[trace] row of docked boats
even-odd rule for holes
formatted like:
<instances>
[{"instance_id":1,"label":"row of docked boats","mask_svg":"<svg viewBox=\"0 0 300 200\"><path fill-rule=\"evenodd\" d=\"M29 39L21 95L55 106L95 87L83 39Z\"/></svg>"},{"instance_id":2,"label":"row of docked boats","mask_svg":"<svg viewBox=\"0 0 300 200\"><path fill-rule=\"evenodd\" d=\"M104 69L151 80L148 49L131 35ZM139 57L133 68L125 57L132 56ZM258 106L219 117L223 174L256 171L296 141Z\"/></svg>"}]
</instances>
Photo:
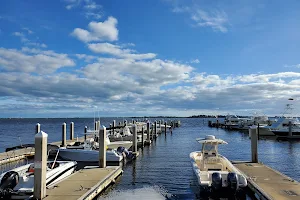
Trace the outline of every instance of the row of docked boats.
<instances>
[{"instance_id":1,"label":"row of docked boats","mask_svg":"<svg viewBox=\"0 0 300 200\"><path fill-rule=\"evenodd\" d=\"M297 117L292 117L292 111L293 109L292 104L287 104L284 113L281 117L277 117L273 119L269 119L267 116L261 115L257 115L253 117L249 118L238 117L235 115L227 115L224 120L224 126L229 129L236 130L248 130L250 126L254 125L258 125L258 131L260 136L276 136L277 138L300 139L300 122Z\"/></svg>"},{"instance_id":2,"label":"row of docked boats","mask_svg":"<svg viewBox=\"0 0 300 200\"><path fill-rule=\"evenodd\" d=\"M51 187L70 175L76 170L77 162L98 162L99 158L99 131L89 130L85 133L87 136L83 142L76 142L72 145L69 145L65 147L57 147L56 156L59 156L63 161L58 161L56 160L47 162L46 181L46 188ZM0 174L0 199L27 199L33 195L35 166L34 162L9 170ZM132 135L130 125L125 127L120 131L119 129L118 137L114 134L118 132L110 131L109 130L105 141L106 149L106 161L109 163L118 163L125 159L126 161L134 159L134 154L129 150L132 145ZM119 141L110 141L115 138L119 138Z\"/></svg>"}]
</instances>

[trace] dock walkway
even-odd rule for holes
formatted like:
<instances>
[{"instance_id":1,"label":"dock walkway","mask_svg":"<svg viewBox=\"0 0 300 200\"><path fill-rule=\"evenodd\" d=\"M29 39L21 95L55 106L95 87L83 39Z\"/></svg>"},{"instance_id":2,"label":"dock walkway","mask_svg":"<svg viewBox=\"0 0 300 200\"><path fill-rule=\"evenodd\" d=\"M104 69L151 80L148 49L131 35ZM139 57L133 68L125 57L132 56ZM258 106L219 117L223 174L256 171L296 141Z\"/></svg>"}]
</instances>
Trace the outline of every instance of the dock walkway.
<instances>
[{"instance_id":1,"label":"dock walkway","mask_svg":"<svg viewBox=\"0 0 300 200\"><path fill-rule=\"evenodd\" d=\"M263 164L259 163L235 163L234 166L238 168L247 178L250 189L254 191L261 199L274 200L300 200L300 183L290 178L271 168Z\"/></svg>"},{"instance_id":2,"label":"dock walkway","mask_svg":"<svg viewBox=\"0 0 300 200\"><path fill-rule=\"evenodd\" d=\"M27 147L27 148L12 150L13 151L4 152L0 153L0 165L16 161L27 158L27 157L34 156L35 152L35 149L32 147Z\"/></svg>"},{"instance_id":3,"label":"dock walkway","mask_svg":"<svg viewBox=\"0 0 300 200\"><path fill-rule=\"evenodd\" d=\"M83 169L73 174L60 182L51 188L47 189L46 196L45 200L59 200L63 199L74 200L92 199L96 197L103 190L109 185L114 182L117 177L123 172L120 166L115 167L99 168L98 167L87 169Z\"/></svg>"}]
</instances>

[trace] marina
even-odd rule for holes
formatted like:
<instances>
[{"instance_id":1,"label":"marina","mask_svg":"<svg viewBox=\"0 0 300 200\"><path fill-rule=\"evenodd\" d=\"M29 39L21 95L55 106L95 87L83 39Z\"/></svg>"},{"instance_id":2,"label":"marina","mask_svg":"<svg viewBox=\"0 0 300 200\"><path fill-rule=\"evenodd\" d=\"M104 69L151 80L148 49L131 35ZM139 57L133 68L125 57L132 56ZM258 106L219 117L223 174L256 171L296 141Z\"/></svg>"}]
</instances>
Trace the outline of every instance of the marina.
<instances>
[{"instance_id":1,"label":"marina","mask_svg":"<svg viewBox=\"0 0 300 200\"><path fill-rule=\"evenodd\" d=\"M169 144L171 148L182 146L172 142L173 139L177 139L176 141L182 137L187 134L186 130L196 137L192 139L189 135L189 140L193 139L194 140L199 137L205 137L205 133L209 133L213 130L207 129L203 131L204 127L207 126L204 122L198 129L202 131L198 132L194 126L186 126L184 125L180 128L175 128L172 132L168 131L166 135L163 133L157 135L157 139L152 141L151 145L140 148L138 152L139 156L129 164L124 163L122 168L120 167L110 167L111 178L107 181L103 181L102 178L98 178L92 175L96 172L88 171L92 169L96 171L102 169L100 168L90 167L90 169L81 169L75 173L58 184L59 186L58 188L65 188L64 191L71 191L69 192L60 193L62 192L53 192L56 188L52 189L48 188L46 194L49 190L49 196L45 199L58 199L62 197L61 195L71 195L73 190L80 190L76 181L70 181L73 180L82 181L81 188L93 188L93 190L88 190L84 193L99 194L103 190L109 185L116 182L116 177L119 177L122 172L123 174L120 179L123 180L127 180L126 176L128 170L137 170L139 163L143 161L145 153L151 155L149 151L150 150L155 152L161 149L162 142L164 141L164 145ZM247 194L245 198L250 198L254 199L260 195L262 199L278 199L283 198L289 199L289 197L297 198L299 187L296 177L292 178L290 178L263 164L254 162L244 161L247 156L243 156L239 158L233 155L225 151L224 155L229 156L228 159L235 160L233 163L247 178L249 184L248 186L253 193L253 195L251 198L251 194ZM185 169L191 168L190 164L184 167L181 165L189 161L185 157L180 165L180 158L179 163L172 161L169 156L168 162L164 162L167 167L169 162L175 166L174 164L178 163L178 167ZM228 138L228 136L226 137L226 131L220 135L219 130L223 129L214 129L218 131L212 133L220 138ZM156 169L155 163L162 163L156 160L154 164L150 160L150 157L148 161L152 163L151 168L146 167L146 169L150 170L147 174L150 173L151 175L151 170ZM89 197L85 197L83 198L83 191L82 191L74 194L74 199L79 199L79 195L83 200L84 198L89 199ZM190 194L187 195L191 197L190 195L195 196L192 198L202 198L200 193L194 191ZM132 172L129 176L134 176L132 181L137 182L135 181L139 180L137 172ZM74 140L68 140L66 144L71 144L79 140L84 140L84 136ZM268 188L276 188L275 185L283 189L279 191L279 195L275 192L279 190L268 190ZM191 121L202 121L198 119L183 119L184 123L185 122L191 123ZM122 184L117 181L116 185L111 188L116 191ZM246 142L246 140L249 146L252 141L242 135L243 141ZM187 144L193 144L194 142L186 140L181 139L181 141ZM172 194L175 199L179 198L185 198L178 194ZM88 181L89 185L85 185L85 178L92 180L92 176L94 181ZM154 182L149 185L156 186L155 181L154 181L150 179L149 183ZM22 156L21 151L19 151L23 149L13 150L19 152L19 156ZM246 155L250 153L252 147L247 150ZM108 195L104 190L103 198ZM172 191L168 187L164 188L168 191ZM183 180L182 183L178 182L175 184L185 184ZM102 173L105 177L109 175L106 173ZM138 169L143 171L145 166ZM234 162L237 160L241 160L244 162ZM195 150L200 149L193 145ZM55 142L51 144L58 144L61 142ZM250 165L255 170L249 169ZM262 154L258 153L259 159ZM181 157L179 154L174 157ZM135 165L134 169L127 169L133 167ZM258 143L262 142L259 139ZM193 174L188 175L193 177ZM270 179L270 176L275 178ZM220 151L224 150L222 147ZM66 184L68 183L75 183L73 184ZM27 153L28 150L23 153ZM6 155L3 152L2 155ZM85 175L86 172L89 175ZM299 173L297 177L300 177ZM91 184L94 186L96 187L92 187ZM197 184L195 180L195 185ZM197 188L199 186L194 186ZM168 171L168 168L165 169ZM147 138L147 134L145 137ZM259 150L259 143L258 148ZM25 156L26 154L22 155ZM127 188L128 186L124 187Z\"/></svg>"}]
</instances>

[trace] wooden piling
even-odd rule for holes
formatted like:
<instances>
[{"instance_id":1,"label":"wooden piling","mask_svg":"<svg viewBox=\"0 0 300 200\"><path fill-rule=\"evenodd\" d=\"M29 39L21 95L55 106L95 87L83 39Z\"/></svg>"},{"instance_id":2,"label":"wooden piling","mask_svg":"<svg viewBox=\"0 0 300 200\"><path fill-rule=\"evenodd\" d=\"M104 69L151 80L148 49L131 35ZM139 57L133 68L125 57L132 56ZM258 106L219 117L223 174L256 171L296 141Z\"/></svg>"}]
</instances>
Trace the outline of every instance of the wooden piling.
<instances>
[{"instance_id":1,"label":"wooden piling","mask_svg":"<svg viewBox=\"0 0 300 200\"><path fill-rule=\"evenodd\" d=\"M142 127L142 148L144 145L144 124Z\"/></svg>"},{"instance_id":2,"label":"wooden piling","mask_svg":"<svg viewBox=\"0 0 300 200\"><path fill-rule=\"evenodd\" d=\"M150 122L147 122L147 143L150 143Z\"/></svg>"},{"instance_id":3,"label":"wooden piling","mask_svg":"<svg viewBox=\"0 0 300 200\"><path fill-rule=\"evenodd\" d=\"M258 161L258 146L257 142L258 144L257 126L254 125L250 127L249 130L250 133L249 134L251 137L251 150L252 158L252 162L257 163Z\"/></svg>"},{"instance_id":4,"label":"wooden piling","mask_svg":"<svg viewBox=\"0 0 300 200\"><path fill-rule=\"evenodd\" d=\"M35 129L35 134L36 134L40 132L40 125L41 124L37 123Z\"/></svg>"},{"instance_id":5,"label":"wooden piling","mask_svg":"<svg viewBox=\"0 0 300 200\"><path fill-rule=\"evenodd\" d=\"M100 120L98 120L97 123L97 130L98 132L101 126Z\"/></svg>"},{"instance_id":6,"label":"wooden piling","mask_svg":"<svg viewBox=\"0 0 300 200\"><path fill-rule=\"evenodd\" d=\"M98 129L98 122L96 120L94 123L94 130L97 131Z\"/></svg>"},{"instance_id":7,"label":"wooden piling","mask_svg":"<svg viewBox=\"0 0 300 200\"><path fill-rule=\"evenodd\" d=\"M62 126L62 147L65 147L66 145L66 123L63 123Z\"/></svg>"},{"instance_id":8,"label":"wooden piling","mask_svg":"<svg viewBox=\"0 0 300 200\"><path fill-rule=\"evenodd\" d=\"M70 125L70 140L74 140L74 122L71 122Z\"/></svg>"},{"instance_id":9,"label":"wooden piling","mask_svg":"<svg viewBox=\"0 0 300 200\"><path fill-rule=\"evenodd\" d=\"M164 123L165 127L165 136L167 132L167 122Z\"/></svg>"},{"instance_id":10,"label":"wooden piling","mask_svg":"<svg viewBox=\"0 0 300 200\"><path fill-rule=\"evenodd\" d=\"M133 127L133 141L132 148L132 152L135 153L137 152L137 125L134 124Z\"/></svg>"},{"instance_id":11,"label":"wooden piling","mask_svg":"<svg viewBox=\"0 0 300 200\"><path fill-rule=\"evenodd\" d=\"M155 121L154 126L154 138L158 137L157 136L157 121Z\"/></svg>"},{"instance_id":12,"label":"wooden piling","mask_svg":"<svg viewBox=\"0 0 300 200\"><path fill-rule=\"evenodd\" d=\"M292 122L290 120L288 126L289 124L289 135L291 138L292 134Z\"/></svg>"},{"instance_id":13,"label":"wooden piling","mask_svg":"<svg viewBox=\"0 0 300 200\"><path fill-rule=\"evenodd\" d=\"M106 166L106 139L105 141L106 137L106 128L104 125L101 129L100 127L99 136L99 167L101 168L105 168Z\"/></svg>"},{"instance_id":14,"label":"wooden piling","mask_svg":"<svg viewBox=\"0 0 300 200\"><path fill-rule=\"evenodd\" d=\"M47 162L47 142L48 134L42 131L41 131L35 135L35 146L34 167L34 197L39 200L44 198L45 196L46 198L46 182Z\"/></svg>"},{"instance_id":15,"label":"wooden piling","mask_svg":"<svg viewBox=\"0 0 300 200\"><path fill-rule=\"evenodd\" d=\"M87 138L87 126L85 126L84 129L84 140L88 139Z\"/></svg>"},{"instance_id":16,"label":"wooden piling","mask_svg":"<svg viewBox=\"0 0 300 200\"><path fill-rule=\"evenodd\" d=\"M116 124L116 120L113 120L113 125L112 125L113 127L112 132L114 136Z\"/></svg>"}]
</instances>

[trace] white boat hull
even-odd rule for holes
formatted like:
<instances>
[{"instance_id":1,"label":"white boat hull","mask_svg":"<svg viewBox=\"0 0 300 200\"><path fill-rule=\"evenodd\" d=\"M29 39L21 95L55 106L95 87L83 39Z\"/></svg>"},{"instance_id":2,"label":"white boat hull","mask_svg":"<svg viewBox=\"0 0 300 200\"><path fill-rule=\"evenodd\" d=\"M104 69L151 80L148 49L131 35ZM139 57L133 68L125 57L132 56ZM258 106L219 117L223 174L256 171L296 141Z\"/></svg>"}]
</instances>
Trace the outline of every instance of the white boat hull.
<instances>
[{"instance_id":1,"label":"white boat hull","mask_svg":"<svg viewBox=\"0 0 300 200\"><path fill-rule=\"evenodd\" d=\"M31 163L30 164L24 165L13 169L9 171L13 171L18 173L19 177L19 181L17 185L13 188L14 193L11 197L11 199L26 199L33 194L34 188L34 172L30 173L28 169L35 164ZM54 185L58 183L58 182L72 174L74 172L77 165L77 162L61 161L56 161L56 165L57 166L52 169L51 170L52 164L54 162L48 162L47 165L46 182L46 186L49 187ZM6 172L0 175L0 179L1 181L3 177L8 171Z\"/></svg>"},{"instance_id":2,"label":"white boat hull","mask_svg":"<svg viewBox=\"0 0 300 200\"><path fill-rule=\"evenodd\" d=\"M95 150L74 149L71 149L61 148L59 151L59 156L64 159L67 160L73 160L81 162L95 162L99 161L99 151ZM111 151L106 151L106 161L109 162L118 162L122 161L123 157L114 151L109 150Z\"/></svg>"},{"instance_id":3,"label":"white boat hull","mask_svg":"<svg viewBox=\"0 0 300 200\"><path fill-rule=\"evenodd\" d=\"M212 174L216 172L221 174L222 178L222 185L223 189L228 187L227 181L227 177L229 173L229 172L234 173L236 173L238 177L238 187L245 187L247 186L247 182L246 178L242 176L238 169L232 165L230 161L222 155L218 154L217 157L214 157L214 162L203 161L200 159L201 151L190 152L190 157L193 168L193 170L197 178L199 185L203 187L204 188L210 188L212 185ZM203 170L201 172L201 168L202 166Z\"/></svg>"}]
</instances>

